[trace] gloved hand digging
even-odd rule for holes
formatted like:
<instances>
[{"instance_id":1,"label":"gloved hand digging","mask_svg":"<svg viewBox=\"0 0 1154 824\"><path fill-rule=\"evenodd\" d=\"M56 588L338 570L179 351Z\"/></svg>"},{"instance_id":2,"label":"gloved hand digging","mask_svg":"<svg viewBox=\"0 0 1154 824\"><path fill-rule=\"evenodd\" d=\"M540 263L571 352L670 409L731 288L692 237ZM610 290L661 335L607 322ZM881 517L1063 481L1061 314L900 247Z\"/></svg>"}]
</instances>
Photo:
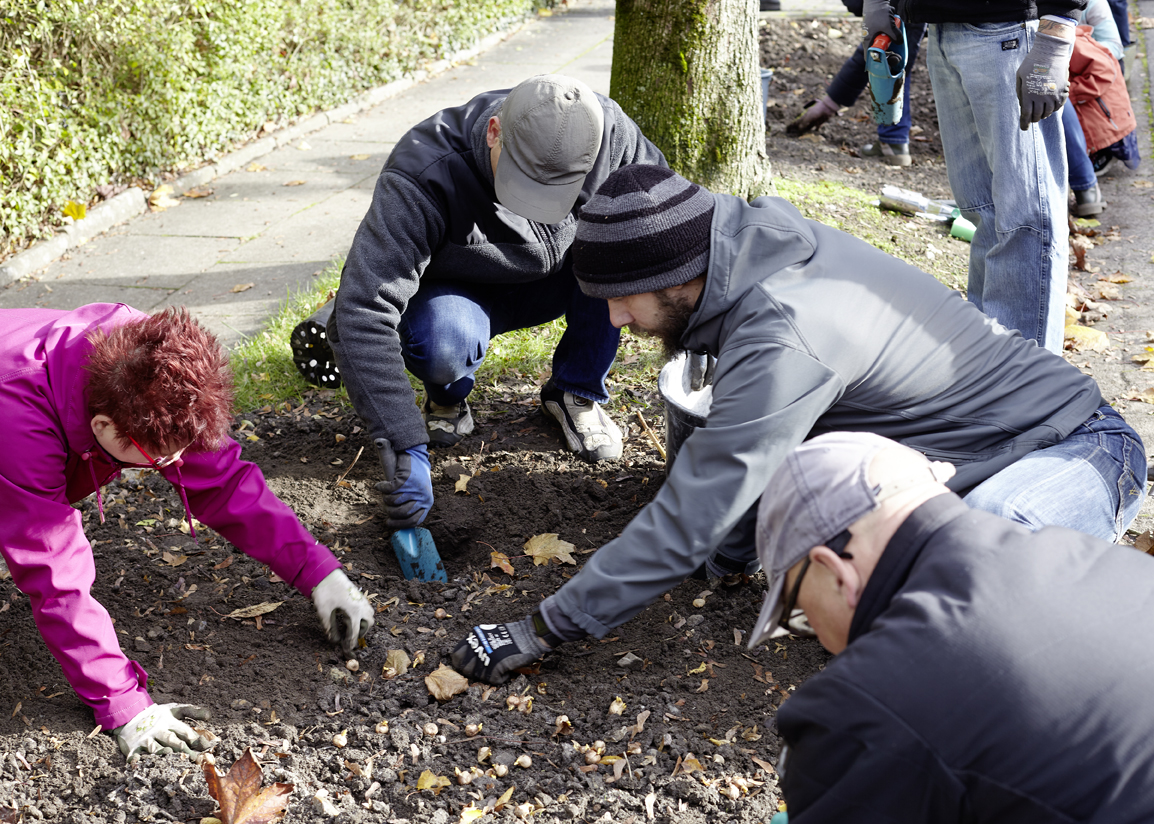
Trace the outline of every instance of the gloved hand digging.
<instances>
[{"instance_id":1,"label":"gloved hand digging","mask_svg":"<svg viewBox=\"0 0 1154 824\"><path fill-rule=\"evenodd\" d=\"M421 444L396 453L387 439L382 438L375 441L386 479L376 484L376 488L384 494L387 517L386 525L393 529L405 529L415 527L424 520L433 503L430 461L426 444Z\"/></svg>"},{"instance_id":2,"label":"gloved hand digging","mask_svg":"<svg viewBox=\"0 0 1154 824\"><path fill-rule=\"evenodd\" d=\"M538 612L520 621L502 624L476 625L470 634L458 644L451 655L451 661L454 668L468 678L494 685L502 684L510 678L514 670L531 665L561 643L561 639L551 633Z\"/></svg>"},{"instance_id":3,"label":"gloved hand digging","mask_svg":"<svg viewBox=\"0 0 1154 824\"><path fill-rule=\"evenodd\" d=\"M171 703L160 705L151 705L139 713L131 721L111 731L129 764L136 762L141 754L170 754L176 752L190 753L208 749L212 746L209 740L184 723L183 719L191 719L204 722L210 718L210 711L196 706Z\"/></svg>"},{"instance_id":4,"label":"gloved hand digging","mask_svg":"<svg viewBox=\"0 0 1154 824\"><path fill-rule=\"evenodd\" d=\"M1017 70L1016 91L1020 106L1020 128L1024 131L1033 123L1050 116L1064 104L1069 92L1069 65L1075 37L1075 24L1073 20L1053 15L1044 15L1039 22L1039 29L1033 47Z\"/></svg>"},{"instance_id":5,"label":"gloved hand digging","mask_svg":"<svg viewBox=\"0 0 1154 824\"><path fill-rule=\"evenodd\" d=\"M351 657L359 641L374 624L374 610L359 588L351 582L342 570L334 570L314 588L312 595L321 623L330 641L340 644L345 655Z\"/></svg>"}]
</instances>

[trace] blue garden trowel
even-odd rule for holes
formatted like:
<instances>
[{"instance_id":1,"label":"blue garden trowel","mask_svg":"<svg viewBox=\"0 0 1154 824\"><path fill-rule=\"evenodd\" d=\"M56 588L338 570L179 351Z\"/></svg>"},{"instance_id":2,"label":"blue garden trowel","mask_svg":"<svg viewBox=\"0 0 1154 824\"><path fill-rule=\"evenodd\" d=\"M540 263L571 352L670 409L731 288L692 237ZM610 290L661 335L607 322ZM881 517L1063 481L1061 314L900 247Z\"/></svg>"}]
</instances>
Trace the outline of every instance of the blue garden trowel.
<instances>
[{"instance_id":1,"label":"blue garden trowel","mask_svg":"<svg viewBox=\"0 0 1154 824\"><path fill-rule=\"evenodd\" d=\"M395 530L392 534L390 541L404 576L408 580L447 582L447 575L431 534L427 529L420 527ZM376 444L380 454L386 480L392 483L396 470L396 456L387 439L377 439Z\"/></svg>"},{"instance_id":2,"label":"blue garden trowel","mask_svg":"<svg viewBox=\"0 0 1154 824\"><path fill-rule=\"evenodd\" d=\"M895 26L900 32L903 41L899 44L893 43L890 37L882 32L876 35L866 52L865 59L873 118L878 125L894 125L901 119L903 107L903 90L908 51L904 26L895 15Z\"/></svg>"}]
</instances>

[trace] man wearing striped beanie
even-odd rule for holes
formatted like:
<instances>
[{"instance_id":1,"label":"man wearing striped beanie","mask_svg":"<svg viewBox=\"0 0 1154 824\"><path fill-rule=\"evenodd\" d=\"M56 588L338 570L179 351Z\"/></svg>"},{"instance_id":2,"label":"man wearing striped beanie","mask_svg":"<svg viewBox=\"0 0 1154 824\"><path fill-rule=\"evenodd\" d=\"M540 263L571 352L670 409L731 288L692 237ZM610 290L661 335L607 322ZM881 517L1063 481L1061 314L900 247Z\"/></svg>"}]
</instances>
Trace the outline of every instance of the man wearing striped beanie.
<instances>
[{"instance_id":1,"label":"man wearing striped beanie","mask_svg":"<svg viewBox=\"0 0 1154 824\"><path fill-rule=\"evenodd\" d=\"M711 577L757 569L753 528L758 500L769 478L792 450L806 439L831 431L874 432L956 468L947 485L974 507L1035 528L1062 525L1109 540L1120 538L1145 498L1145 452L1139 435L1104 401L1095 381L1058 357L999 324L931 276L837 229L806 219L782 198L744 199L710 192L664 168L632 165L611 173L582 210L572 250L575 276L585 294L606 299L612 324L661 338L667 349L707 353L716 359L706 424L685 437L660 491L617 538L591 556L580 571L523 622L479 626L453 653L454 665L469 677L496 683L564 641L604 636L693 573Z\"/></svg>"}]
</instances>

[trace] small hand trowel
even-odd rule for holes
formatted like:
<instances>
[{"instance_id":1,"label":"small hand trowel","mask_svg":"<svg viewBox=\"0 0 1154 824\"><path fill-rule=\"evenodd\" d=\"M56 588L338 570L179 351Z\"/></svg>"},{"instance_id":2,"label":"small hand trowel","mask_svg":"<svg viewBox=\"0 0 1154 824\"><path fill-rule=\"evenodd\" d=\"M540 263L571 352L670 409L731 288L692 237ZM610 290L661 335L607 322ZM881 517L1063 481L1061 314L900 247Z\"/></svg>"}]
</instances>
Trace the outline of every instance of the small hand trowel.
<instances>
[{"instance_id":1,"label":"small hand trowel","mask_svg":"<svg viewBox=\"0 0 1154 824\"><path fill-rule=\"evenodd\" d=\"M406 580L435 581L447 582L447 575L431 534L427 529L420 527L395 530L392 534L390 541ZM391 483L396 471L396 456L387 439L378 439L376 443L380 454L386 480Z\"/></svg>"},{"instance_id":2,"label":"small hand trowel","mask_svg":"<svg viewBox=\"0 0 1154 824\"><path fill-rule=\"evenodd\" d=\"M887 34L879 33L866 51L866 69L868 76L872 113L875 122L880 125L894 125L901 119L903 107L903 90L908 50L905 40L905 29L899 18L894 17L895 27L901 32L902 42L896 45Z\"/></svg>"}]
</instances>

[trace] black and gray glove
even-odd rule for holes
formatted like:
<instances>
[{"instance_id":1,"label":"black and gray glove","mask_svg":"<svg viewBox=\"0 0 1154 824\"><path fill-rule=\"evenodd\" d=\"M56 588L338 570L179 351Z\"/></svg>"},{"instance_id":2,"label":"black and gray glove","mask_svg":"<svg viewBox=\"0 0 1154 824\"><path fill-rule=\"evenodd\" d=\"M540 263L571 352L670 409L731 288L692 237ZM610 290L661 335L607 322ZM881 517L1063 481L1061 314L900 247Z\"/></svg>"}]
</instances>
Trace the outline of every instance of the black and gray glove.
<instances>
[{"instance_id":1,"label":"black and gray glove","mask_svg":"<svg viewBox=\"0 0 1154 824\"><path fill-rule=\"evenodd\" d=\"M502 684L510 678L514 670L528 666L544 656L561 641L549 631L540 615L536 613L520 621L502 624L475 626L467 638L459 643L451 655L452 666L467 678L495 685Z\"/></svg>"},{"instance_id":2,"label":"black and gray glove","mask_svg":"<svg viewBox=\"0 0 1154 824\"><path fill-rule=\"evenodd\" d=\"M420 444L398 453L393 450L389 441L383 438L375 440L386 479L376 484L376 488L384 494L387 517L386 525L392 529L406 529L416 527L425 519L433 503L430 461L426 444Z\"/></svg>"},{"instance_id":3,"label":"black and gray glove","mask_svg":"<svg viewBox=\"0 0 1154 824\"><path fill-rule=\"evenodd\" d=\"M1016 91L1020 106L1020 129L1026 131L1030 124L1050 116L1064 104L1069 92L1069 67L1075 35L1074 20L1047 14L1039 22L1039 29L1033 46L1017 70L1016 79Z\"/></svg>"},{"instance_id":4,"label":"black and gray glove","mask_svg":"<svg viewBox=\"0 0 1154 824\"><path fill-rule=\"evenodd\" d=\"M896 23L893 8L888 0L864 0L862 25L867 48L871 45L878 34L886 34L890 39L892 43L899 44L903 42L901 27Z\"/></svg>"}]
</instances>

